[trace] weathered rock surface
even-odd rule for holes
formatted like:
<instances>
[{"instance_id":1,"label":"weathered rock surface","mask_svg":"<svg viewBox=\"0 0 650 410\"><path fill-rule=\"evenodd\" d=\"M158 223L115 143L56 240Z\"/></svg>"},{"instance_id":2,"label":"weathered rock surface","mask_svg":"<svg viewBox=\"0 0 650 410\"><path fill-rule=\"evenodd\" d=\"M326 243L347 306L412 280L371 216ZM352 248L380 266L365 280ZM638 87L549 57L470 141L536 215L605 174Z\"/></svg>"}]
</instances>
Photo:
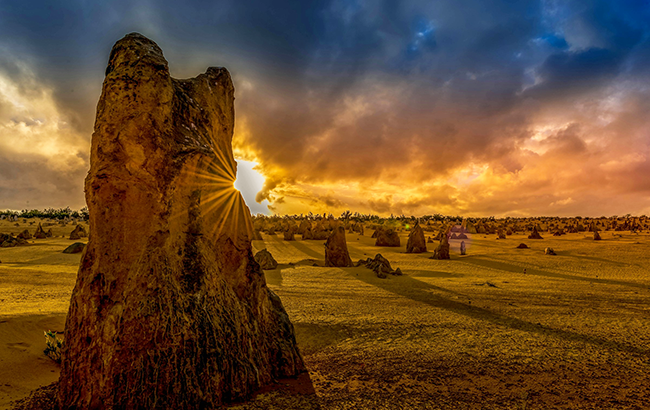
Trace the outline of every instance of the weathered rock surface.
<instances>
[{"instance_id":1,"label":"weathered rock surface","mask_svg":"<svg viewBox=\"0 0 650 410\"><path fill-rule=\"evenodd\" d=\"M426 242L424 232L420 226L417 222L416 224L410 232L407 242L406 249L406 253L420 253L427 252Z\"/></svg>"},{"instance_id":2,"label":"weathered rock surface","mask_svg":"<svg viewBox=\"0 0 650 410\"><path fill-rule=\"evenodd\" d=\"M20 233L16 236L17 239L21 239L26 240L31 239L33 238L29 230L26 229Z\"/></svg>"},{"instance_id":3,"label":"weathered rock surface","mask_svg":"<svg viewBox=\"0 0 650 410\"><path fill-rule=\"evenodd\" d=\"M278 265L277 261L273 258L272 254L265 248L256 253L254 257L255 261L259 264L262 269L267 270L271 270L276 269Z\"/></svg>"},{"instance_id":4,"label":"weathered rock surface","mask_svg":"<svg viewBox=\"0 0 650 410\"><path fill-rule=\"evenodd\" d=\"M398 233L391 229L385 230L381 229L376 231L377 235L376 239L375 246L393 247L397 247L401 246L400 239Z\"/></svg>"},{"instance_id":5,"label":"weathered rock surface","mask_svg":"<svg viewBox=\"0 0 650 410\"><path fill-rule=\"evenodd\" d=\"M535 227L534 227L532 232L531 233L528 237L528 239L543 239L543 238L538 232L537 228Z\"/></svg>"},{"instance_id":6,"label":"weathered rock surface","mask_svg":"<svg viewBox=\"0 0 650 410\"><path fill-rule=\"evenodd\" d=\"M311 230L311 224L310 222L306 220L302 220L298 228L298 229L297 233L303 235L307 229Z\"/></svg>"},{"instance_id":7,"label":"weathered rock surface","mask_svg":"<svg viewBox=\"0 0 650 410\"><path fill-rule=\"evenodd\" d=\"M595 222L592 222L589 229L592 233L593 231L593 240L600 240L602 239L599 232L600 230L597 226Z\"/></svg>"},{"instance_id":8,"label":"weathered rock surface","mask_svg":"<svg viewBox=\"0 0 650 410\"><path fill-rule=\"evenodd\" d=\"M339 226L333 230L332 234L328 238L325 244L325 265L328 267L352 267L352 261L349 255L345 234L345 230L343 226Z\"/></svg>"},{"instance_id":9,"label":"weathered rock surface","mask_svg":"<svg viewBox=\"0 0 650 410\"><path fill-rule=\"evenodd\" d=\"M312 238L310 239L319 240L324 240L328 238L330 234L331 233L327 230L323 229L317 229L319 228L312 230Z\"/></svg>"},{"instance_id":10,"label":"weathered rock surface","mask_svg":"<svg viewBox=\"0 0 650 410\"><path fill-rule=\"evenodd\" d=\"M75 242L69 246L64 250L63 249L63 253L68 254L73 254L82 252L86 245L83 243L79 242Z\"/></svg>"},{"instance_id":11,"label":"weathered rock surface","mask_svg":"<svg viewBox=\"0 0 650 410\"><path fill-rule=\"evenodd\" d=\"M364 260L360 260L355 266L364 266L369 269L373 270L379 278L386 278L388 274L396 275L397 276L402 275L402 271L398 268L394 270L391 266L389 261L380 254L377 254L374 259L370 258Z\"/></svg>"},{"instance_id":12,"label":"weathered rock surface","mask_svg":"<svg viewBox=\"0 0 650 410\"><path fill-rule=\"evenodd\" d=\"M450 259L450 247L448 239L448 232L442 231L439 234L441 239L439 244L434 251L432 256L428 259L434 259L441 260Z\"/></svg>"},{"instance_id":13,"label":"weathered rock surface","mask_svg":"<svg viewBox=\"0 0 650 410\"><path fill-rule=\"evenodd\" d=\"M91 146L91 167L84 186L89 213L90 239L83 255L67 318L58 398L61 409L183 409L216 408L225 402L249 397L257 388L276 379L304 372L304 365L296 345L293 328L279 298L267 288L263 273L253 257L251 245L252 225L250 214L239 192L232 187L237 173L231 145L234 123L234 89L227 69L213 67L195 78L183 80L172 79L161 50L154 42L138 34L129 34L115 44L111 52L100 99Z\"/></svg>"},{"instance_id":14,"label":"weathered rock surface","mask_svg":"<svg viewBox=\"0 0 650 410\"><path fill-rule=\"evenodd\" d=\"M310 240L314 239L313 230L312 232L311 228L306 228L304 232L302 234L302 239L305 240Z\"/></svg>"},{"instance_id":15,"label":"weathered rock surface","mask_svg":"<svg viewBox=\"0 0 650 410\"><path fill-rule=\"evenodd\" d=\"M43 239L47 238L47 234L46 233L43 229L41 224L39 223L35 233L34 234L34 238L37 239Z\"/></svg>"}]
</instances>

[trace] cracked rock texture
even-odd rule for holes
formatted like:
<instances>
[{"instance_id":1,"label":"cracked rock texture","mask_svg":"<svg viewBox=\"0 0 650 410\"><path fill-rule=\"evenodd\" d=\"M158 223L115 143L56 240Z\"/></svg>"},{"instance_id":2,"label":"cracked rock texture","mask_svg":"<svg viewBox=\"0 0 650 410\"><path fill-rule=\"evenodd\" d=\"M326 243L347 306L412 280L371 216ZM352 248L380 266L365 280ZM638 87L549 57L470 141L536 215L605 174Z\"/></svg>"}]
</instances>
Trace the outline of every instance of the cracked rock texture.
<instances>
[{"instance_id":1,"label":"cracked rock texture","mask_svg":"<svg viewBox=\"0 0 650 410\"><path fill-rule=\"evenodd\" d=\"M91 168L84 184L90 216L90 239L83 254L67 318L58 400L61 408L144 408L187 409L212 408L225 402L248 398L256 389L279 377L293 376L305 370L296 345L293 328L279 298L267 288L262 271L253 258L251 246L252 226L249 211L233 184L237 172L231 145L234 123L234 89L227 69L212 67L194 79L178 80L170 77L168 66L160 48L148 38L133 32L116 43L112 49L98 106L91 150Z\"/></svg>"}]
</instances>

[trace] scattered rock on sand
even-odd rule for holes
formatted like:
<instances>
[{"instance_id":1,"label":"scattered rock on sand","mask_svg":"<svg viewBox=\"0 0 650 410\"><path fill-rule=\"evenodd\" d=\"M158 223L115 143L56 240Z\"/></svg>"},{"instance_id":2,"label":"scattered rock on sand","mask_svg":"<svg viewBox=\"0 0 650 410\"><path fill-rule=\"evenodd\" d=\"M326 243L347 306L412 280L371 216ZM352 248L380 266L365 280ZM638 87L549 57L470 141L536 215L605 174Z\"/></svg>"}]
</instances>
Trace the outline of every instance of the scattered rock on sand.
<instances>
[{"instance_id":1,"label":"scattered rock on sand","mask_svg":"<svg viewBox=\"0 0 650 410\"><path fill-rule=\"evenodd\" d=\"M70 234L69 239L73 240L77 240L82 238L87 237L87 233L82 225L78 224L75 228Z\"/></svg>"},{"instance_id":2,"label":"scattered rock on sand","mask_svg":"<svg viewBox=\"0 0 650 410\"><path fill-rule=\"evenodd\" d=\"M0 233L0 247L6 248L8 247L12 247L16 246L16 239L12 235Z\"/></svg>"},{"instance_id":3,"label":"scattered rock on sand","mask_svg":"<svg viewBox=\"0 0 650 410\"><path fill-rule=\"evenodd\" d=\"M25 230L18 234L16 238L25 240L32 239L32 236L30 232L26 229Z\"/></svg>"},{"instance_id":4,"label":"scattered rock on sand","mask_svg":"<svg viewBox=\"0 0 650 410\"><path fill-rule=\"evenodd\" d=\"M426 243L424 233L422 229L419 225L419 223L416 223L415 227L410 231L406 247L406 253L422 253L427 251Z\"/></svg>"},{"instance_id":5,"label":"scattered rock on sand","mask_svg":"<svg viewBox=\"0 0 650 410\"><path fill-rule=\"evenodd\" d=\"M259 264L262 269L267 270L271 270L276 269L278 265L277 261L273 258L272 254L265 248L256 253L254 257L255 261Z\"/></svg>"},{"instance_id":6,"label":"scattered rock on sand","mask_svg":"<svg viewBox=\"0 0 650 410\"><path fill-rule=\"evenodd\" d=\"M85 247L85 244L80 242L76 242L68 246L64 251L63 249L63 253L69 254L73 254L82 252Z\"/></svg>"},{"instance_id":7,"label":"scattered rock on sand","mask_svg":"<svg viewBox=\"0 0 650 410\"><path fill-rule=\"evenodd\" d=\"M460 248L460 254L462 255L466 255L466 246L464 241L461 241Z\"/></svg>"},{"instance_id":8,"label":"scattered rock on sand","mask_svg":"<svg viewBox=\"0 0 650 410\"><path fill-rule=\"evenodd\" d=\"M515 248L522 249L527 249L529 248L525 243L521 243Z\"/></svg>"},{"instance_id":9,"label":"scattered rock on sand","mask_svg":"<svg viewBox=\"0 0 650 410\"><path fill-rule=\"evenodd\" d=\"M28 241L19 236L17 237L12 236L14 235L0 233L0 247L5 248L26 245L28 245Z\"/></svg>"},{"instance_id":10,"label":"scattered rock on sand","mask_svg":"<svg viewBox=\"0 0 650 410\"><path fill-rule=\"evenodd\" d=\"M554 248L546 247L544 252L546 256L547 255L556 255L555 251L552 249Z\"/></svg>"},{"instance_id":11,"label":"scattered rock on sand","mask_svg":"<svg viewBox=\"0 0 650 410\"><path fill-rule=\"evenodd\" d=\"M345 230L343 226L339 226L334 229L332 233L328 238L325 244L325 265L328 267L352 267L352 262L348 250L346 241Z\"/></svg>"},{"instance_id":12,"label":"scattered rock on sand","mask_svg":"<svg viewBox=\"0 0 650 410\"><path fill-rule=\"evenodd\" d=\"M374 259L369 258L365 260L360 260L355 266L364 266L369 269L373 270L379 278L386 278L388 274L390 274L398 276L403 274L399 268L393 270L389 261L380 254L377 254Z\"/></svg>"}]
</instances>

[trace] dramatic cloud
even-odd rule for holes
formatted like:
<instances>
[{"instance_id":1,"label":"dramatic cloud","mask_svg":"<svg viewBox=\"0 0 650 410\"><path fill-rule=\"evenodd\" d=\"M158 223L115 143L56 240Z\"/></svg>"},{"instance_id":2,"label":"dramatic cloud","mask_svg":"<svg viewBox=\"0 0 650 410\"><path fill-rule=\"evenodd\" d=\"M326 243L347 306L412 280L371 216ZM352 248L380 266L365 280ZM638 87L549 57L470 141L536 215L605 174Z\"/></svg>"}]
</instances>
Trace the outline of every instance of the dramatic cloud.
<instances>
[{"instance_id":1,"label":"dramatic cloud","mask_svg":"<svg viewBox=\"0 0 650 410\"><path fill-rule=\"evenodd\" d=\"M32 150L17 151L20 144L8 142L0 152L20 163L34 163L38 157L58 176L53 186L28 166L20 172L31 197L50 202L49 192L59 190L70 198L81 197L83 173L93 117L107 55L112 43L129 31L139 31L157 41L165 51L174 76L194 76L210 65L226 65L233 75L237 94L235 152L242 159L256 162L267 180L255 199L270 201L269 209L279 213L340 212L346 209L385 214L546 215L594 215L650 212L649 116L650 6L645 2L631 1L547 0L519 2L493 0L389 1L338 0L314 2L233 1L190 2L182 7L170 1L80 3L66 8L45 2L40 5L0 4L0 79L16 89L0 101L0 137L9 142L10 127L28 129L31 122L47 117L49 129L39 123L41 138ZM22 187L4 195L4 207L22 207L27 194ZM23 115L16 94L29 103L30 115ZM6 166L0 168L0 182L11 178Z\"/></svg>"},{"instance_id":2,"label":"dramatic cloud","mask_svg":"<svg viewBox=\"0 0 650 410\"><path fill-rule=\"evenodd\" d=\"M29 68L17 62L12 68L13 80L6 72L0 71L0 207L27 209L37 208L75 206L80 207L84 205L82 182L88 168L88 161L86 149L88 140L71 126L66 116L60 112L49 88L38 82Z\"/></svg>"}]
</instances>

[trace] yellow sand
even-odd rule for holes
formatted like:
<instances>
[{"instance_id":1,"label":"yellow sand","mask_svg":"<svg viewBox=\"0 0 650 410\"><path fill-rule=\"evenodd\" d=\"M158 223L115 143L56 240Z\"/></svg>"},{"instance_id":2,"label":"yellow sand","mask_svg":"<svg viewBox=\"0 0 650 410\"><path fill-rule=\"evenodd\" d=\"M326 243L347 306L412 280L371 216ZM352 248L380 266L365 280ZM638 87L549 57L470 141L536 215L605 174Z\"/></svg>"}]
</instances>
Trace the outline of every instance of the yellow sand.
<instances>
[{"instance_id":1,"label":"yellow sand","mask_svg":"<svg viewBox=\"0 0 650 410\"><path fill-rule=\"evenodd\" d=\"M459 241L452 240L452 261L430 260L428 254L405 254L402 248L376 248L370 236L347 235L352 261L381 253L406 274L381 280L365 268L328 268L311 266L324 258L324 241L283 241L281 236L264 236L264 241L254 241L255 251L266 247L281 265L279 269L265 272L269 287L280 296L294 325L317 396L311 401L271 393L259 395L254 402L236 408L308 408L316 400L324 408L451 408L650 408L649 368L650 342L650 237L646 234L602 232L603 241L594 242L588 233L555 237L542 233L544 240L529 240L521 234L495 241L495 236L475 235L467 242L468 256L458 255ZM27 395L31 389L55 381L58 375L57 366L42 354L44 329L62 330L80 256L59 253L72 241L60 238L34 241L29 247L0 249L0 409L8 408L10 401ZM557 256L543 255L547 245L555 249ZM522 241L532 249L514 249ZM406 245L406 233L402 233L402 244ZM0 222L0 232L8 231ZM68 224L66 234L75 227Z\"/></svg>"},{"instance_id":2,"label":"yellow sand","mask_svg":"<svg viewBox=\"0 0 650 410\"><path fill-rule=\"evenodd\" d=\"M76 225L71 223L63 226L57 224L48 226L46 220L30 219L27 224L20 219L17 226L7 221L0 221L0 232L17 234L27 228L33 235L40 220L46 232L51 227L55 238L29 240L29 245L10 248L0 248L0 409L7 408L10 401L21 398L37 387L48 384L58 379L59 367L42 353L45 346L45 338L43 334L44 330L63 331L70 295L74 285L81 254L62 254L65 248L75 242L87 242L86 238L77 241L67 239L70 233Z\"/></svg>"}]
</instances>

